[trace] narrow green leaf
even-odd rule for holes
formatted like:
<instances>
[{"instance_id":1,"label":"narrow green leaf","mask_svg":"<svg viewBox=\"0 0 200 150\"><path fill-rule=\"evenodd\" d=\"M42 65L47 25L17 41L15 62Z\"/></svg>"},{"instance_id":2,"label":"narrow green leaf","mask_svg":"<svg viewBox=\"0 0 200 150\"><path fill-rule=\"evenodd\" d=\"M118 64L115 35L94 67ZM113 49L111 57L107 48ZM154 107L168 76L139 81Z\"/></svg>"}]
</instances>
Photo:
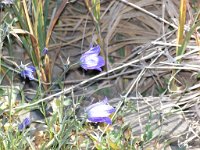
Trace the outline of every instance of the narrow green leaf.
<instances>
[{"instance_id":1,"label":"narrow green leaf","mask_svg":"<svg viewBox=\"0 0 200 150\"><path fill-rule=\"evenodd\" d=\"M45 0L43 12L44 16L44 25L45 39L46 39L47 32L48 22L48 14L49 4L50 0Z\"/></svg>"},{"instance_id":2,"label":"narrow green leaf","mask_svg":"<svg viewBox=\"0 0 200 150\"><path fill-rule=\"evenodd\" d=\"M200 22L197 23L192 25L191 29L190 30L187 34L185 39L181 47L180 46L181 51L177 54L179 55L183 55L185 52L187 46L190 40L190 39L196 28L200 26Z\"/></svg>"}]
</instances>

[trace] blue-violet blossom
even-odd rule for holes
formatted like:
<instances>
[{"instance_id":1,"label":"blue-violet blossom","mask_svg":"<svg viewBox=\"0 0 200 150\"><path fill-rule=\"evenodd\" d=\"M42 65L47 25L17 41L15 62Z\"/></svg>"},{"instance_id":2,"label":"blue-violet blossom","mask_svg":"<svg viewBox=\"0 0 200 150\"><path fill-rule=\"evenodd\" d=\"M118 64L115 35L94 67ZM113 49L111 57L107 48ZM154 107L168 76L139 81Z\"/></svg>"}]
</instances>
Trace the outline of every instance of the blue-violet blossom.
<instances>
[{"instance_id":1,"label":"blue-violet blossom","mask_svg":"<svg viewBox=\"0 0 200 150\"><path fill-rule=\"evenodd\" d=\"M42 54L43 56L47 54L48 52L48 48L45 47L42 51Z\"/></svg>"},{"instance_id":2,"label":"blue-violet blossom","mask_svg":"<svg viewBox=\"0 0 200 150\"><path fill-rule=\"evenodd\" d=\"M6 5L9 5L14 3L14 0L4 0L0 2L4 4Z\"/></svg>"},{"instance_id":3,"label":"blue-violet blossom","mask_svg":"<svg viewBox=\"0 0 200 150\"><path fill-rule=\"evenodd\" d=\"M21 124L19 124L18 129L19 131L23 131L26 127L30 125L31 122L29 118L25 118Z\"/></svg>"},{"instance_id":4,"label":"blue-violet blossom","mask_svg":"<svg viewBox=\"0 0 200 150\"><path fill-rule=\"evenodd\" d=\"M21 62L20 68L22 69L21 74L21 76L25 79L27 76L29 79L30 80L34 80L34 78L33 74L36 70L34 66L29 66L23 65Z\"/></svg>"},{"instance_id":5,"label":"blue-violet blossom","mask_svg":"<svg viewBox=\"0 0 200 150\"><path fill-rule=\"evenodd\" d=\"M115 108L114 108L110 105L108 104L108 100L106 96L101 102L98 102L87 107L85 111L87 114L88 123L89 122L104 122L108 124L112 124L112 122L110 118L109 117L114 111L115 113Z\"/></svg>"},{"instance_id":6,"label":"blue-violet blossom","mask_svg":"<svg viewBox=\"0 0 200 150\"><path fill-rule=\"evenodd\" d=\"M81 67L86 70L90 70L94 69L97 70L102 71L101 67L105 65L105 62L102 56L99 56L100 52L100 46L98 45L95 47L91 47L88 51L83 54L82 55L80 59Z\"/></svg>"}]
</instances>

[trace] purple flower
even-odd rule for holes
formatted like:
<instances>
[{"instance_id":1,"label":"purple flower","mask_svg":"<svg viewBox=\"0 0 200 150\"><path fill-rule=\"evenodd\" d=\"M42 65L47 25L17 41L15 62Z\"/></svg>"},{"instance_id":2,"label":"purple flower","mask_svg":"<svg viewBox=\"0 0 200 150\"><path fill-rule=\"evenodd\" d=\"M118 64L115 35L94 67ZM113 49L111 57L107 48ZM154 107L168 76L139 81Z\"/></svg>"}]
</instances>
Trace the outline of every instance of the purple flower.
<instances>
[{"instance_id":1,"label":"purple flower","mask_svg":"<svg viewBox=\"0 0 200 150\"><path fill-rule=\"evenodd\" d=\"M88 51L83 54L82 55L80 59L81 65L82 68L86 70L94 69L97 70L102 71L101 67L105 65L105 62L102 56L99 56L100 50L100 46L98 45L95 47L91 47L89 51Z\"/></svg>"},{"instance_id":2,"label":"purple flower","mask_svg":"<svg viewBox=\"0 0 200 150\"><path fill-rule=\"evenodd\" d=\"M21 76L25 79L27 76L29 79L30 80L34 80L34 78L33 74L36 70L34 66L28 66L28 68L25 64L24 66L21 62L20 68L22 69L21 74Z\"/></svg>"},{"instance_id":3,"label":"purple flower","mask_svg":"<svg viewBox=\"0 0 200 150\"><path fill-rule=\"evenodd\" d=\"M42 54L43 56L47 54L48 52L48 48L45 47L42 51Z\"/></svg>"},{"instance_id":4,"label":"purple flower","mask_svg":"<svg viewBox=\"0 0 200 150\"><path fill-rule=\"evenodd\" d=\"M4 5L9 5L14 3L14 0L4 0L0 3L6 4Z\"/></svg>"},{"instance_id":5,"label":"purple flower","mask_svg":"<svg viewBox=\"0 0 200 150\"><path fill-rule=\"evenodd\" d=\"M115 108L114 108L110 105L108 104L108 100L106 96L102 102L98 102L87 107L85 111L87 114L87 118L89 122L104 122L108 124L112 124L112 122L110 118L109 119L110 113L111 115L114 111L115 113Z\"/></svg>"},{"instance_id":6,"label":"purple flower","mask_svg":"<svg viewBox=\"0 0 200 150\"><path fill-rule=\"evenodd\" d=\"M23 131L26 127L30 125L31 122L29 118L25 118L21 124L19 124L18 129L19 131Z\"/></svg>"}]
</instances>

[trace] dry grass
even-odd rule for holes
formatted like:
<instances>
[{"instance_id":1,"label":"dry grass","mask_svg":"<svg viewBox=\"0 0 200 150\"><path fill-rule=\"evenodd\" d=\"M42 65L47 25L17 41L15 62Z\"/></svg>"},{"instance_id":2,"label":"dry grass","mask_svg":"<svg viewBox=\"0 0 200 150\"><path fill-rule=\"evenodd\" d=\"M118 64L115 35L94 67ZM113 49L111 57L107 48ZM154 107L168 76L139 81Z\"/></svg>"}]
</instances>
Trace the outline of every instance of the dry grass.
<instances>
[{"instance_id":1,"label":"dry grass","mask_svg":"<svg viewBox=\"0 0 200 150\"><path fill-rule=\"evenodd\" d=\"M163 1L155 0L131 0L127 1L123 0L119 1L101 1L101 33L105 44L104 48L111 61L107 62L109 70L107 73L103 73L99 75L96 81L99 81L97 90L91 90L85 83L85 79L89 84L91 81L87 76L83 76L82 72L76 71L71 71L65 81L66 86L71 86L69 85L83 81L85 85L76 87L77 95L91 95L98 90L111 87L112 94L110 96L115 104L121 99L115 99L121 95L125 95L129 101L132 101L136 108L136 112L128 112L124 119L132 125L135 136L140 135L143 130L145 125L148 121L149 112L151 111L153 116L152 123L154 130L154 137L160 137L161 141L171 140L173 141L180 140L179 143L186 145L200 146L196 141L200 140L200 127L198 123L200 119L199 104L199 82L196 75L200 72L199 64L199 47L195 46L195 42L192 38L186 50L186 54L182 56L182 63L178 64L175 57L176 35L179 12L179 2L175 0L167 0ZM69 57L72 61L84 50L88 48L91 41L96 42L97 37L95 37L93 21L87 11L83 2L79 1L67 6L54 30L52 37L52 41L51 50L58 49L59 56L65 58ZM178 69L176 79L180 86L180 91L173 93L170 88L170 82L172 78L171 73L172 69ZM186 27L188 27L192 20L191 16L188 16ZM165 89L166 91L160 95L157 88ZM122 55L120 50L124 52ZM60 61L56 60L57 64Z\"/></svg>"},{"instance_id":2,"label":"dry grass","mask_svg":"<svg viewBox=\"0 0 200 150\"><path fill-rule=\"evenodd\" d=\"M187 46L185 55L176 57L175 53L176 45L176 39L179 11L179 1L175 0L103 0L101 3L101 34L104 44L104 50L106 53L108 71L92 77L76 69L68 73L65 79L65 89L59 93L53 94L33 104L48 100L63 93L68 94L73 90L75 97L101 97L103 92L109 89L108 96L113 104L119 108L119 111L125 113L124 118L125 122L129 123L133 131L133 135L137 137L144 132L145 125L149 122L149 115L152 115L151 123L155 142L162 144L162 142L169 142L173 143L177 140L179 145L186 145L193 148L199 148L200 132L200 96L199 91L200 85L198 77L200 70L199 64L200 60L199 55L200 47L196 44L193 36ZM77 1L74 3L69 3L62 14L52 34L50 48L50 57L54 67L52 72L59 72L54 74L53 78L62 73L62 62L67 62L68 57L71 62L75 62L80 54L88 48L91 42L96 43L97 39L95 31L94 23L83 1ZM172 91L170 84L173 78L172 73L173 68L177 70L176 79L179 86L179 91ZM185 28L187 32L192 21L192 17L188 15ZM122 98L126 98L126 105L122 107ZM131 112L127 107L130 105L136 110ZM53 1L49 10L51 12L55 5ZM181 58L181 63L176 62Z\"/></svg>"},{"instance_id":3,"label":"dry grass","mask_svg":"<svg viewBox=\"0 0 200 150\"><path fill-rule=\"evenodd\" d=\"M116 1L102 1L101 6L101 34L105 44L104 49L111 61L108 61L108 72L97 75L96 80L100 81L98 85L98 90L111 87L113 93L110 96L115 104L121 100L115 98L123 95L135 105L136 112L132 113L128 112L124 119L133 127L133 132L136 136L142 133L145 125L148 121L149 111L154 115L152 120L154 131L154 137L160 137L160 141L173 140L180 140L179 142L185 145L189 144L199 147L199 143L194 141L200 140L200 127L198 123L200 119L199 98L199 82L196 75L200 72L199 61L199 48L192 39L187 47L185 55L177 57L175 57L176 36L179 12L179 2L175 0L166 0L162 1L156 0L128 0L120 0ZM63 58L70 56L71 60L80 54L83 50L87 49L91 41L97 41L94 30L93 21L87 11L83 2L77 1L76 3L68 5L62 15L54 31L52 38L52 43L51 47L52 51L59 47L59 55ZM85 96L97 92L86 86L95 78L89 78L79 71L75 71L66 78L65 82L66 86L83 81L82 83L75 87L78 93ZM171 91L170 86L170 81L172 80L171 73L172 69L178 69L176 79L180 87L178 92ZM187 16L186 31L192 20L191 16ZM161 95L158 91L158 88L166 90ZM179 64L175 61L181 57L183 61ZM122 55L120 50L124 52Z\"/></svg>"}]
</instances>

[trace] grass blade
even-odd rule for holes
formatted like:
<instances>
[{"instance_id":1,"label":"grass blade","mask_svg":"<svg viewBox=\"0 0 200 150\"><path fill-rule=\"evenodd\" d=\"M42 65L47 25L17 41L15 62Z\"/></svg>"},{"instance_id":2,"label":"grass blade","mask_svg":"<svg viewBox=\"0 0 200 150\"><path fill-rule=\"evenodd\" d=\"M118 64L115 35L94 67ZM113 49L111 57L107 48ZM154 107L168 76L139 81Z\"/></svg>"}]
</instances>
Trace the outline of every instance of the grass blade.
<instances>
[{"instance_id":1,"label":"grass blade","mask_svg":"<svg viewBox=\"0 0 200 150\"><path fill-rule=\"evenodd\" d=\"M184 34L183 36L184 32L184 28L186 17L186 5L187 1L186 0L182 0L180 1L180 5L179 20L178 32L177 37L177 45L180 45L183 44L184 38ZM184 53L180 47L178 46L176 48L176 55L178 56Z\"/></svg>"}]
</instances>

